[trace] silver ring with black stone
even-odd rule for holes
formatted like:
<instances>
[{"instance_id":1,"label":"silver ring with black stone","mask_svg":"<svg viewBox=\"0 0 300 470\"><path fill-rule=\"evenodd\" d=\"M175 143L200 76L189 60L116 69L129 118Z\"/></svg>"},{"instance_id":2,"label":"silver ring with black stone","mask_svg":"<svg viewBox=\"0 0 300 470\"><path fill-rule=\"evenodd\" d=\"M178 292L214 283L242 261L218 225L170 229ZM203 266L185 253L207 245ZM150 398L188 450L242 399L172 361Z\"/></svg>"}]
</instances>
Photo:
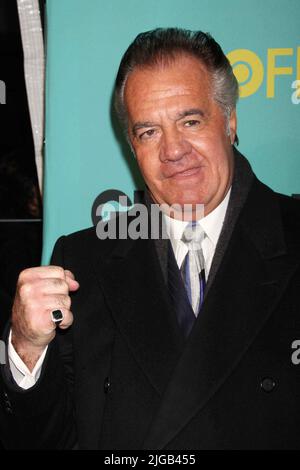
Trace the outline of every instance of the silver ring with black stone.
<instances>
[{"instance_id":1,"label":"silver ring with black stone","mask_svg":"<svg viewBox=\"0 0 300 470\"><path fill-rule=\"evenodd\" d=\"M53 322L57 325L58 325L62 322L63 318L63 312L60 310L55 310L51 312L51 318Z\"/></svg>"}]
</instances>

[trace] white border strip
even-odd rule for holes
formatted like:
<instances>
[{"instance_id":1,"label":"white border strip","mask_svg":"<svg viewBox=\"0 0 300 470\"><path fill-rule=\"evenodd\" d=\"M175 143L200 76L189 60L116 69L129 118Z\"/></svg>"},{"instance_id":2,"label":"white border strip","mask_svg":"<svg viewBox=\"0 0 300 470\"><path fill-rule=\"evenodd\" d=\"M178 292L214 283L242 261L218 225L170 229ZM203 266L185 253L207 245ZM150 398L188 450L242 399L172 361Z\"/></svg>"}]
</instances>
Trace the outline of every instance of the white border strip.
<instances>
[{"instance_id":1,"label":"white border strip","mask_svg":"<svg viewBox=\"0 0 300 470\"><path fill-rule=\"evenodd\" d=\"M24 69L28 103L31 121L35 152L35 158L36 162L39 186L42 194L43 174L43 150L44 128L44 85L45 65L43 36L39 6L38 0L17 0L18 11L23 48L24 58Z\"/></svg>"}]
</instances>

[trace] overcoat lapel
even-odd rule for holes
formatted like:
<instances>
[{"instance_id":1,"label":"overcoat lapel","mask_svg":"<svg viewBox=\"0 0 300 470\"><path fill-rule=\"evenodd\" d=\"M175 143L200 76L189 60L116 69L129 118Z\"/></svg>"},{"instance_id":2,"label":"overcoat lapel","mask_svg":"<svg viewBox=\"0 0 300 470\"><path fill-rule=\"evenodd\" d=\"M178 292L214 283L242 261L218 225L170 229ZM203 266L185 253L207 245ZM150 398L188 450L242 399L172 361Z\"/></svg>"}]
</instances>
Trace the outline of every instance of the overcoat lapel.
<instances>
[{"instance_id":1,"label":"overcoat lapel","mask_svg":"<svg viewBox=\"0 0 300 470\"><path fill-rule=\"evenodd\" d=\"M274 201L272 192L264 187L261 183L255 182L247 203L240 217L212 285L203 305L185 348L167 388L144 444L144 449L161 449L168 445L172 440L205 405L221 386L237 365L276 306L299 263L299 256L295 253L287 254L282 232L279 210Z\"/></svg>"},{"instance_id":2,"label":"overcoat lapel","mask_svg":"<svg viewBox=\"0 0 300 470\"><path fill-rule=\"evenodd\" d=\"M100 287L113 317L118 327L136 360L154 388L159 394L163 393L171 373L176 365L184 344L184 340L168 301L168 294L152 240L127 240L117 240L116 247L106 259L97 259L95 265L96 272Z\"/></svg>"}]
</instances>

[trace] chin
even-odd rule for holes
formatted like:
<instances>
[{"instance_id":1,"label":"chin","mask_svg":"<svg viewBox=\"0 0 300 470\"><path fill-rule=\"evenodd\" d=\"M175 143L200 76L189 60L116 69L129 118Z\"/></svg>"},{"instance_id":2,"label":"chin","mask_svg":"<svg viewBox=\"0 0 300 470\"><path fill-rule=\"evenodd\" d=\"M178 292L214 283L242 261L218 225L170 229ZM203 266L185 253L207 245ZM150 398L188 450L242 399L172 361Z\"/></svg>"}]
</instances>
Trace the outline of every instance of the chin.
<instances>
[{"instance_id":1,"label":"chin","mask_svg":"<svg viewBox=\"0 0 300 470\"><path fill-rule=\"evenodd\" d=\"M162 192L159 193L151 192L153 198L156 203L161 204L166 204L170 206L176 205L180 205L182 207L185 205L194 205L198 204L200 205L205 204L205 198L202 192L197 191L186 188L179 191L167 193L163 196Z\"/></svg>"},{"instance_id":2,"label":"chin","mask_svg":"<svg viewBox=\"0 0 300 470\"><path fill-rule=\"evenodd\" d=\"M172 203L176 203L181 205L182 206L186 204L194 205L198 204L202 204L204 203L204 199L203 194L201 194L193 192L192 193L188 190L185 191L177 195L173 198L171 198L175 201Z\"/></svg>"}]
</instances>

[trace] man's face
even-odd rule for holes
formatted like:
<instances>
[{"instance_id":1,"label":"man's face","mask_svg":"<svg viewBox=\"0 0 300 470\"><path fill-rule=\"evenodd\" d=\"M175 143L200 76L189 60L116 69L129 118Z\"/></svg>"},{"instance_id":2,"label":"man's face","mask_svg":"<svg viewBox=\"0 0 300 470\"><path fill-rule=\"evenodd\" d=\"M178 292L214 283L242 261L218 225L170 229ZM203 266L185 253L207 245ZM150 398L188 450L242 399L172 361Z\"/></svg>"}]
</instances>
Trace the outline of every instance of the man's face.
<instances>
[{"instance_id":1,"label":"man's face","mask_svg":"<svg viewBox=\"0 0 300 470\"><path fill-rule=\"evenodd\" d=\"M136 68L128 77L124 92L124 100L127 111L129 139L133 148L142 174L155 202L162 204L205 204L205 215L212 211L224 198L231 184L233 169L233 161L232 144L236 130L236 116L234 111L230 118L230 137L227 132L226 119L222 111L212 97L211 77L205 67L195 58L188 56L181 56L168 65L145 68Z\"/></svg>"}]
</instances>

